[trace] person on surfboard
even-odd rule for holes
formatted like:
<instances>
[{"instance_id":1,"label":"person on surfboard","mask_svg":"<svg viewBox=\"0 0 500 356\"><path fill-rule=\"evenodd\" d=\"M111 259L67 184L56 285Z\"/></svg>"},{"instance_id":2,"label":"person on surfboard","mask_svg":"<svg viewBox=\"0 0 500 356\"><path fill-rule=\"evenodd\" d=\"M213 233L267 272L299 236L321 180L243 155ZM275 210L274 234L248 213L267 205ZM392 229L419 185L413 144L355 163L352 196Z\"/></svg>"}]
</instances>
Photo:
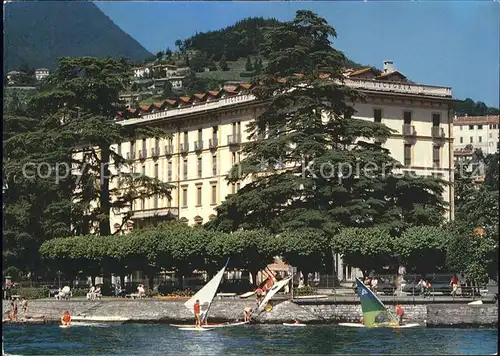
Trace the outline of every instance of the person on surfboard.
<instances>
[{"instance_id":1,"label":"person on surfboard","mask_svg":"<svg viewBox=\"0 0 500 356\"><path fill-rule=\"evenodd\" d=\"M196 327L201 327L201 320L200 315L201 309L199 301L200 300L196 300L196 301L193 308L194 308L195 319L196 321Z\"/></svg>"},{"instance_id":2,"label":"person on surfboard","mask_svg":"<svg viewBox=\"0 0 500 356\"><path fill-rule=\"evenodd\" d=\"M61 319L61 324L67 326L69 326L71 322L71 317L69 312L67 311L65 311L62 316Z\"/></svg>"},{"instance_id":3,"label":"person on surfboard","mask_svg":"<svg viewBox=\"0 0 500 356\"><path fill-rule=\"evenodd\" d=\"M396 315L397 316L399 325L403 325L402 324L404 312L404 308L399 304L397 304L395 309Z\"/></svg>"}]
</instances>

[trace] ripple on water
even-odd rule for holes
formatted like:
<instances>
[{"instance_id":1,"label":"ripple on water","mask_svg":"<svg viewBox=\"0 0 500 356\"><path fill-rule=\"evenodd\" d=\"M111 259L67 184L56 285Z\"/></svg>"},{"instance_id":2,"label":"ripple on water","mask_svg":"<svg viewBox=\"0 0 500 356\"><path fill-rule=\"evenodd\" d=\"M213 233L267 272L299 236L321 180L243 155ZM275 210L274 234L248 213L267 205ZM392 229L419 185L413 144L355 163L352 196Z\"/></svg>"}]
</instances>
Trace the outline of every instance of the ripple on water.
<instances>
[{"instance_id":1,"label":"ripple on water","mask_svg":"<svg viewBox=\"0 0 500 356\"><path fill-rule=\"evenodd\" d=\"M344 328L332 325L318 325L301 328L289 328L277 325L245 326L218 329L204 332L181 331L167 325L132 324L104 327L82 326L62 329L55 325L8 325L3 328L5 347L6 352L25 355L165 355L232 355L255 354L263 355L286 354L462 354L472 355L491 354L497 351L498 329L430 329L422 328L394 330L384 329Z\"/></svg>"}]
</instances>

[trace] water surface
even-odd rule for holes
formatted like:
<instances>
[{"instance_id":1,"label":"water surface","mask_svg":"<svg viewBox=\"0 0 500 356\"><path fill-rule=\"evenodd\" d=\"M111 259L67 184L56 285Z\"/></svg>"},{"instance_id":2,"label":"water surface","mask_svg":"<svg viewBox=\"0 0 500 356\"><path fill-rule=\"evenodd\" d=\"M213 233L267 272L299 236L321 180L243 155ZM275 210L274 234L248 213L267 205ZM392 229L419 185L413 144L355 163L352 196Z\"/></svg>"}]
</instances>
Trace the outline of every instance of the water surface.
<instances>
[{"instance_id":1,"label":"water surface","mask_svg":"<svg viewBox=\"0 0 500 356\"><path fill-rule=\"evenodd\" d=\"M498 329L433 329L421 328L396 330L392 329L374 329L348 328L331 325L321 325L296 328L274 325L249 325L200 332L192 331L181 331L167 325L127 324L103 326L74 326L65 330L56 325L4 325L3 332L6 352L18 355L183 355L228 355L261 354L267 355L288 354L389 354L419 355L446 354L488 355L497 351Z\"/></svg>"}]
</instances>

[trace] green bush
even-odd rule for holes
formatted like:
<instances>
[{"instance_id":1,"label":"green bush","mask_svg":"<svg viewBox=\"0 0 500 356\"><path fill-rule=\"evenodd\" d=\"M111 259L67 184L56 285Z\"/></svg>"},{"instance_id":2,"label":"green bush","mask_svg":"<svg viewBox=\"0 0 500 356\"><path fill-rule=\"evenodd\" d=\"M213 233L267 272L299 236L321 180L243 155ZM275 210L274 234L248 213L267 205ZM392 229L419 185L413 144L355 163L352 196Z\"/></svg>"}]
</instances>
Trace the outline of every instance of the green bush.
<instances>
[{"instance_id":1,"label":"green bush","mask_svg":"<svg viewBox=\"0 0 500 356\"><path fill-rule=\"evenodd\" d=\"M303 286L305 287L298 288L294 288L294 295L306 295L314 293L315 291L314 287L308 286Z\"/></svg>"},{"instance_id":2,"label":"green bush","mask_svg":"<svg viewBox=\"0 0 500 356\"><path fill-rule=\"evenodd\" d=\"M255 71L245 71L247 72L242 72L240 73L240 77L251 77L255 76Z\"/></svg>"},{"instance_id":3,"label":"green bush","mask_svg":"<svg viewBox=\"0 0 500 356\"><path fill-rule=\"evenodd\" d=\"M79 297L86 296L88 292L88 290L87 289L78 288L76 289L71 289L72 297Z\"/></svg>"},{"instance_id":4,"label":"green bush","mask_svg":"<svg viewBox=\"0 0 500 356\"><path fill-rule=\"evenodd\" d=\"M20 288L15 288L11 289L10 295L19 295L20 297L24 297L29 300L37 299L41 299L48 298L49 296L49 289L45 288L25 287L18 287Z\"/></svg>"}]
</instances>

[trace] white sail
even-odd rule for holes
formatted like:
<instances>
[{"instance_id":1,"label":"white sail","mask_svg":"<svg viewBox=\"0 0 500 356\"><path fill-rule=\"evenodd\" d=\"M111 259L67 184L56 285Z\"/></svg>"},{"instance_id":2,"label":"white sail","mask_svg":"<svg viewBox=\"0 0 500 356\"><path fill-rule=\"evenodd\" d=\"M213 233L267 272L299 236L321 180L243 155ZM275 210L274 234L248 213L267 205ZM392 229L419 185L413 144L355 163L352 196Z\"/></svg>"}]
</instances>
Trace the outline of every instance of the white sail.
<instances>
[{"instance_id":1,"label":"white sail","mask_svg":"<svg viewBox=\"0 0 500 356\"><path fill-rule=\"evenodd\" d=\"M212 302L216 294L224 273L227 266L227 262L226 264L209 282L192 297L184 304L194 315L194 305L197 299L199 300L201 312L201 319L204 320Z\"/></svg>"},{"instance_id":2,"label":"white sail","mask_svg":"<svg viewBox=\"0 0 500 356\"><path fill-rule=\"evenodd\" d=\"M291 277L289 277L275 283L272 287L267 293L264 299L259 306L257 310L257 314L258 313L262 312L270 299L282 288L287 284L288 284L291 279Z\"/></svg>"}]
</instances>

